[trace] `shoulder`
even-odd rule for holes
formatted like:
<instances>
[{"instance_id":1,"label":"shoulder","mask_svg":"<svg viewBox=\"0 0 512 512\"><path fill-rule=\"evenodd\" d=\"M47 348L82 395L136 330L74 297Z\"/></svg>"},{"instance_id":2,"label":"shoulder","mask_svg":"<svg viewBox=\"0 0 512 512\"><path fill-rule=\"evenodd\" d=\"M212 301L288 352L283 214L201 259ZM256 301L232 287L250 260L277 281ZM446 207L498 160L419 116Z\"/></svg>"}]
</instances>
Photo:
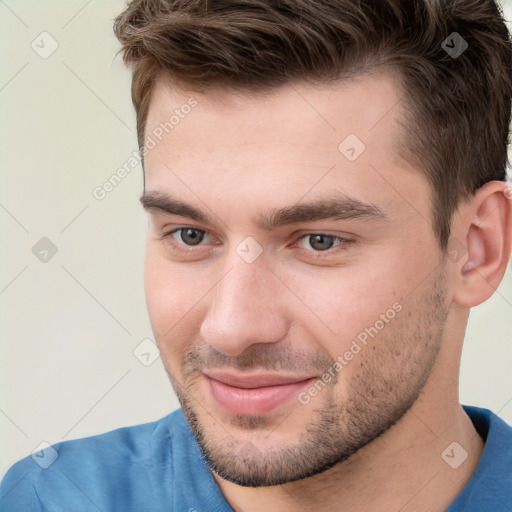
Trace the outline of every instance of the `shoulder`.
<instances>
[{"instance_id":1,"label":"shoulder","mask_svg":"<svg viewBox=\"0 0 512 512\"><path fill-rule=\"evenodd\" d=\"M83 500L85 495L89 500L107 501L112 498L108 495L117 492L128 485L135 491L139 490L143 496L151 486L151 476L147 470L153 463L154 456L163 449L172 457L172 436L181 436L186 426L180 409L156 421L120 428L101 434L74 440L65 441L50 445L15 463L6 474L0 485L0 510L7 512L45 510L46 502L50 507L55 496L66 496L66 504L77 497Z\"/></svg>"},{"instance_id":2,"label":"shoulder","mask_svg":"<svg viewBox=\"0 0 512 512\"><path fill-rule=\"evenodd\" d=\"M485 443L481 459L471 479L461 493L446 512L483 512L490 511L494 512L509 511L512 504L512 427L496 414L487 409L471 406L464 406L464 410L468 414L475 428Z\"/></svg>"}]
</instances>

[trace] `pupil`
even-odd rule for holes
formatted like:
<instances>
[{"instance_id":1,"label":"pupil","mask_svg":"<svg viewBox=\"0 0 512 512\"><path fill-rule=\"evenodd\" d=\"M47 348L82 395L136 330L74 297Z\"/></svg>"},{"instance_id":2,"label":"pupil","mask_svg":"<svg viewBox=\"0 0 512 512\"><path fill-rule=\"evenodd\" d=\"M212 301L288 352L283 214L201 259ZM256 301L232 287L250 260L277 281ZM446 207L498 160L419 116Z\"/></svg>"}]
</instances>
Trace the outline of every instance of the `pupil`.
<instances>
[{"instance_id":1,"label":"pupil","mask_svg":"<svg viewBox=\"0 0 512 512\"><path fill-rule=\"evenodd\" d=\"M333 236L323 235L311 235L309 238L311 247L317 250L321 251L326 250L332 247L333 240Z\"/></svg>"},{"instance_id":2,"label":"pupil","mask_svg":"<svg viewBox=\"0 0 512 512\"><path fill-rule=\"evenodd\" d=\"M181 237L182 241L189 245L196 245L202 241L204 237L204 233L201 232L190 228L186 229L181 231Z\"/></svg>"}]
</instances>

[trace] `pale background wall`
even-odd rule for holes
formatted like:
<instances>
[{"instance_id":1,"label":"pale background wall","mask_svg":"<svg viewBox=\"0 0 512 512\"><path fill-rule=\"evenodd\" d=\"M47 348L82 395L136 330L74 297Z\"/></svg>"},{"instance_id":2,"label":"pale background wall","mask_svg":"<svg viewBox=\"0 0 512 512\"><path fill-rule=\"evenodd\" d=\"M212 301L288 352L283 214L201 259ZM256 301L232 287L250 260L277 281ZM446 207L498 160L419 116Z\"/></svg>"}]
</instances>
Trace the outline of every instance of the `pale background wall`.
<instances>
[{"instance_id":1,"label":"pale background wall","mask_svg":"<svg viewBox=\"0 0 512 512\"><path fill-rule=\"evenodd\" d=\"M136 150L135 118L129 95L130 76L119 59L111 61L119 46L112 33L112 19L124 8L121 0L0 0L0 166L2 174L0 190L0 218L2 249L0 272L0 477L12 463L36 448L43 440L51 443L94 434L127 425L152 421L179 407L159 359L146 368L132 353L141 340L152 337L144 299L142 274L146 220L137 200L142 190L142 172L139 165L102 201L93 198L92 190L106 181ZM490 408L512 423L512 345L511 341L512 295L511 270L493 298L472 311L462 363L461 401ZM59 251L44 264L32 253L32 247L46 236ZM46 59L41 57L30 47L33 40L35 48L44 55L57 41L58 49ZM512 7L506 0L507 19L512 19ZM52 36L39 36L44 30Z\"/></svg>"}]
</instances>

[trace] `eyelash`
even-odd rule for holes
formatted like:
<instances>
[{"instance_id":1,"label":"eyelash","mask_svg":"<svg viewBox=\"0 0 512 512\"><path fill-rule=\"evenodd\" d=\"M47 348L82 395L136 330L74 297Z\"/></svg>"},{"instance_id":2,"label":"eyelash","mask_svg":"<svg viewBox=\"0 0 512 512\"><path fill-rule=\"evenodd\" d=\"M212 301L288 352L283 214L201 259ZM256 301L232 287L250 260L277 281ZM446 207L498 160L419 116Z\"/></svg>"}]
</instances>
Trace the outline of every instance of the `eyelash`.
<instances>
[{"instance_id":1,"label":"eyelash","mask_svg":"<svg viewBox=\"0 0 512 512\"><path fill-rule=\"evenodd\" d=\"M308 237L316 235L322 235L332 237L335 241L339 241L339 244L323 251L318 251L299 248L300 250L305 251L309 254L309 257L318 258L322 258L324 254L331 255L340 251L346 250L347 245L355 243L355 240L320 232L311 232L300 236L291 246L294 247L302 240ZM188 246L185 244L176 242L171 235L187 229L191 229L198 232L203 233L208 236L208 231L202 230L188 226L182 226L164 234L160 238L160 240L168 241L175 249L185 254L193 253L197 253L197 249L194 248L201 246L201 243L196 246Z\"/></svg>"}]
</instances>

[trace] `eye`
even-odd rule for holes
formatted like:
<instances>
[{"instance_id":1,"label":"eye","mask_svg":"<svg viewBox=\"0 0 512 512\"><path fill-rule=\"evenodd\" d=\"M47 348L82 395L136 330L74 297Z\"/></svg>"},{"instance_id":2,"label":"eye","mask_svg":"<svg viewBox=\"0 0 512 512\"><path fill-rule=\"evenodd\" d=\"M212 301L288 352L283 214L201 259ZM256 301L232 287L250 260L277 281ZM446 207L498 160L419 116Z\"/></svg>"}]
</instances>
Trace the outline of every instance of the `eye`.
<instances>
[{"instance_id":1,"label":"eye","mask_svg":"<svg viewBox=\"0 0 512 512\"><path fill-rule=\"evenodd\" d=\"M308 235L307 240L308 244L314 249L318 251L322 251L330 249L333 246L335 238L331 235L317 234L312 235Z\"/></svg>"},{"instance_id":2,"label":"eye","mask_svg":"<svg viewBox=\"0 0 512 512\"><path fill-rule=\"evenodd\" d=\"M169 242L173 246L178 249L184 250L188 250L187 247L191 247L203 245L202 243L208 235L205 231L190 227L181 227L164 234L161 239Z\"/></svg>"},{"instance_id":3,"label":"eye","mask_svg":"<svg viewBox=\"0 0 512 512\"><path fill-rule=\"evenodd\" d=\"M296 245L302 249L308 250L311 252L324 252L341 245L346 245L351 242L351 240L344 238L332 235L321 233L315 233L313 234L308 234L300 237Z\"/></svg>"},{"instance_id":4,"label":"eye","mask_svg":"<svg viewBox=\"0 0 512 512\"><path fill-rule=\"evenodd\" d=\"M179 239L187 245L196 245L200 244L203 240L206 232L191 228L182 228L174 232L175 233L179 232Z\"/></svg>"}]
</instances>

